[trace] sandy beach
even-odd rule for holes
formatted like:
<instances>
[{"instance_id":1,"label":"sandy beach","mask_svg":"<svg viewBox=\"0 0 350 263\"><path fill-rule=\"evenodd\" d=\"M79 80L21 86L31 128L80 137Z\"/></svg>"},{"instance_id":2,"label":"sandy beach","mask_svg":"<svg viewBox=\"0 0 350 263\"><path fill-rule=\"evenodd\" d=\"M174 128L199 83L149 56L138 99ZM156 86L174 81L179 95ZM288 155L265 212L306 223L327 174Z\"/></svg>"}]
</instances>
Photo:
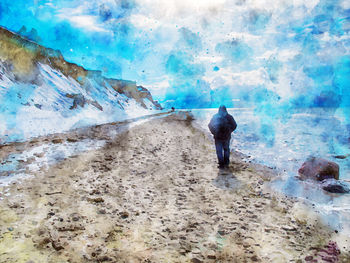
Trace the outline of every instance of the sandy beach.
<instances>
[{"instance_id":1,"label":"sandy beach","mask_svg":"<svg viewBox=\"0 0 350 263\"><path fill-rule=\"evenodd\" d=\"M73 156L53 165L32 173L32 177L0 188L0 262L22 262L26 263L53 262L259 262L350 262L349 241L339 233L323 225L314 209L297 200L272 191L268 183L277 176L273 170L256 164L245 162L240 154L232 149L230 168L223 170L218 169L213 139L194 125L188 113L179 112L164 117L151 120L121 131L113 139L107 135L109 131L118 129L117 125L102 125L84 130L86 134L71 132L47 138L57 144L67 141L78 141L90 136L108 141L104 147ZM18 147L9 145L1 148L1 157L5 158L8 153L39 145L45 140L34 140Z\"/></svg>"}]
</instances>

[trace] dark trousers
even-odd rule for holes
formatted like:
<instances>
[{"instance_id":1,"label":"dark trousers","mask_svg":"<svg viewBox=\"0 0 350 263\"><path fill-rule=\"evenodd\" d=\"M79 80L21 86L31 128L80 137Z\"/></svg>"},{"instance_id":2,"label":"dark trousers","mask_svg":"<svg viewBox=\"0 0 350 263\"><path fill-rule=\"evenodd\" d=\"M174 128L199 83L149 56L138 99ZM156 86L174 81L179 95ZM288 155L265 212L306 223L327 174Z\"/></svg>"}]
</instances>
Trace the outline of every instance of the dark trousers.
<instances>
[{"instance_id":1,"label":"dark trousers","mask_svg":"<svg viewBox=\"0 0 350 263\"><path fill-rule=\"evenodd\" d=\"M230 143L230 139L226 140L219 140L215 139L215 144L218 161L220 166L228 165L229 164L230 148L229 149Z\"/></svg>"}]
</instances>

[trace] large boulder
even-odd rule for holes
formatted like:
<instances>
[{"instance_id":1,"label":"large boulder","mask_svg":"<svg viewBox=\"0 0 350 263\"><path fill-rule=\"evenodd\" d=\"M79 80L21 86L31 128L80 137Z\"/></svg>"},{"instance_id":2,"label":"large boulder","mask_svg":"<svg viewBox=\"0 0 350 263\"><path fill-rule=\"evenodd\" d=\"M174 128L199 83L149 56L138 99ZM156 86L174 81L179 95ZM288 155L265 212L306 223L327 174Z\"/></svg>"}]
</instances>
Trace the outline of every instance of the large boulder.
<instances>
[{"instance_id":1,"label":"large boulder","mask_svg":"<svg viewBox=\"0 0 350 263\"><path fill-rule=\"evenodd\" d=\"M302 164L301 168L298 170L299 174L302 179L312 179L320 181L322 181L326 179L334 179L338 180L339 178L339 166L337 163L321 158L311 157L313 158L310 158Z\"/></svg>"}]
</instances>

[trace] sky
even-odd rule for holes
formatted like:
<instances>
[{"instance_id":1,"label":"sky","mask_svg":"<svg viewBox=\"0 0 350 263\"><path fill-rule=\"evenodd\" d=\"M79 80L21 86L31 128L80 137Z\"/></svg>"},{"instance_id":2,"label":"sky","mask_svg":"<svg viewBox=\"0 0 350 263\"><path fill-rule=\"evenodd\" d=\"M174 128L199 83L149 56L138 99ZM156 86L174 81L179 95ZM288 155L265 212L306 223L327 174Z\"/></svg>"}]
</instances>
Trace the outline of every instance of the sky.
<instances>
[{"instance_id":1,"label":"sky","mask_svg":"<svg viewBox=\"0 0 350 263\"><path fill-rule=\"evenodd\" d=\"M25 36L45 46L60 50L67 61L79 64L88 69L101 70L106 77L134 80L149 89L155 98L167 105L173 105L179 107L215 107L223 103L229 106L256 106L261 111L269 115L276 105L283 105L284 110L293 107L350 107L350 59L349 54L350 2L345 0L215 0L199 0L195 1L179 0L73 0L1 0L0 5L0 25Z\"/></svg>"}]
</instances>

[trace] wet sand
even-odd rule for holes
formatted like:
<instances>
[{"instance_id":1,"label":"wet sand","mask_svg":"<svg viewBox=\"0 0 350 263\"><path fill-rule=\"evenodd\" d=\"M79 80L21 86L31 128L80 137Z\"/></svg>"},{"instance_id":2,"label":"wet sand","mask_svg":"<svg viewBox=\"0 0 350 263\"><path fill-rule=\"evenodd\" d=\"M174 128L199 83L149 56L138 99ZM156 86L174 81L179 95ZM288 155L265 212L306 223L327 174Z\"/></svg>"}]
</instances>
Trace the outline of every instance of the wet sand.
<instances>
[{"instance_id":1,"label":"wet sand","mask_svg":"<svg viewBox=\"0 0 350 263\"><path fill-rule=\"evenodd\" d=\"M0 203L0 262L196 262L350 262L349 248L339 243L339 234L321 224L316 212L299 201L271 191L269 181L276 176L273 170L254 164L244 162L239 153L232 152L230 168L223 170L217 168L215 151L212 139L200 130L193 126L187 113L179 113L149 121L124 131L112 139L107 135L109 130L117 128L112 125L94 127L94 136L108 141L105 147L74 156L48 168L43 168L28 179L3 187ZM58 136L63 140L81 140L81 133L69 133ZM336 240L338 244L329 243Z\"/></svg>"}]
</instances>

